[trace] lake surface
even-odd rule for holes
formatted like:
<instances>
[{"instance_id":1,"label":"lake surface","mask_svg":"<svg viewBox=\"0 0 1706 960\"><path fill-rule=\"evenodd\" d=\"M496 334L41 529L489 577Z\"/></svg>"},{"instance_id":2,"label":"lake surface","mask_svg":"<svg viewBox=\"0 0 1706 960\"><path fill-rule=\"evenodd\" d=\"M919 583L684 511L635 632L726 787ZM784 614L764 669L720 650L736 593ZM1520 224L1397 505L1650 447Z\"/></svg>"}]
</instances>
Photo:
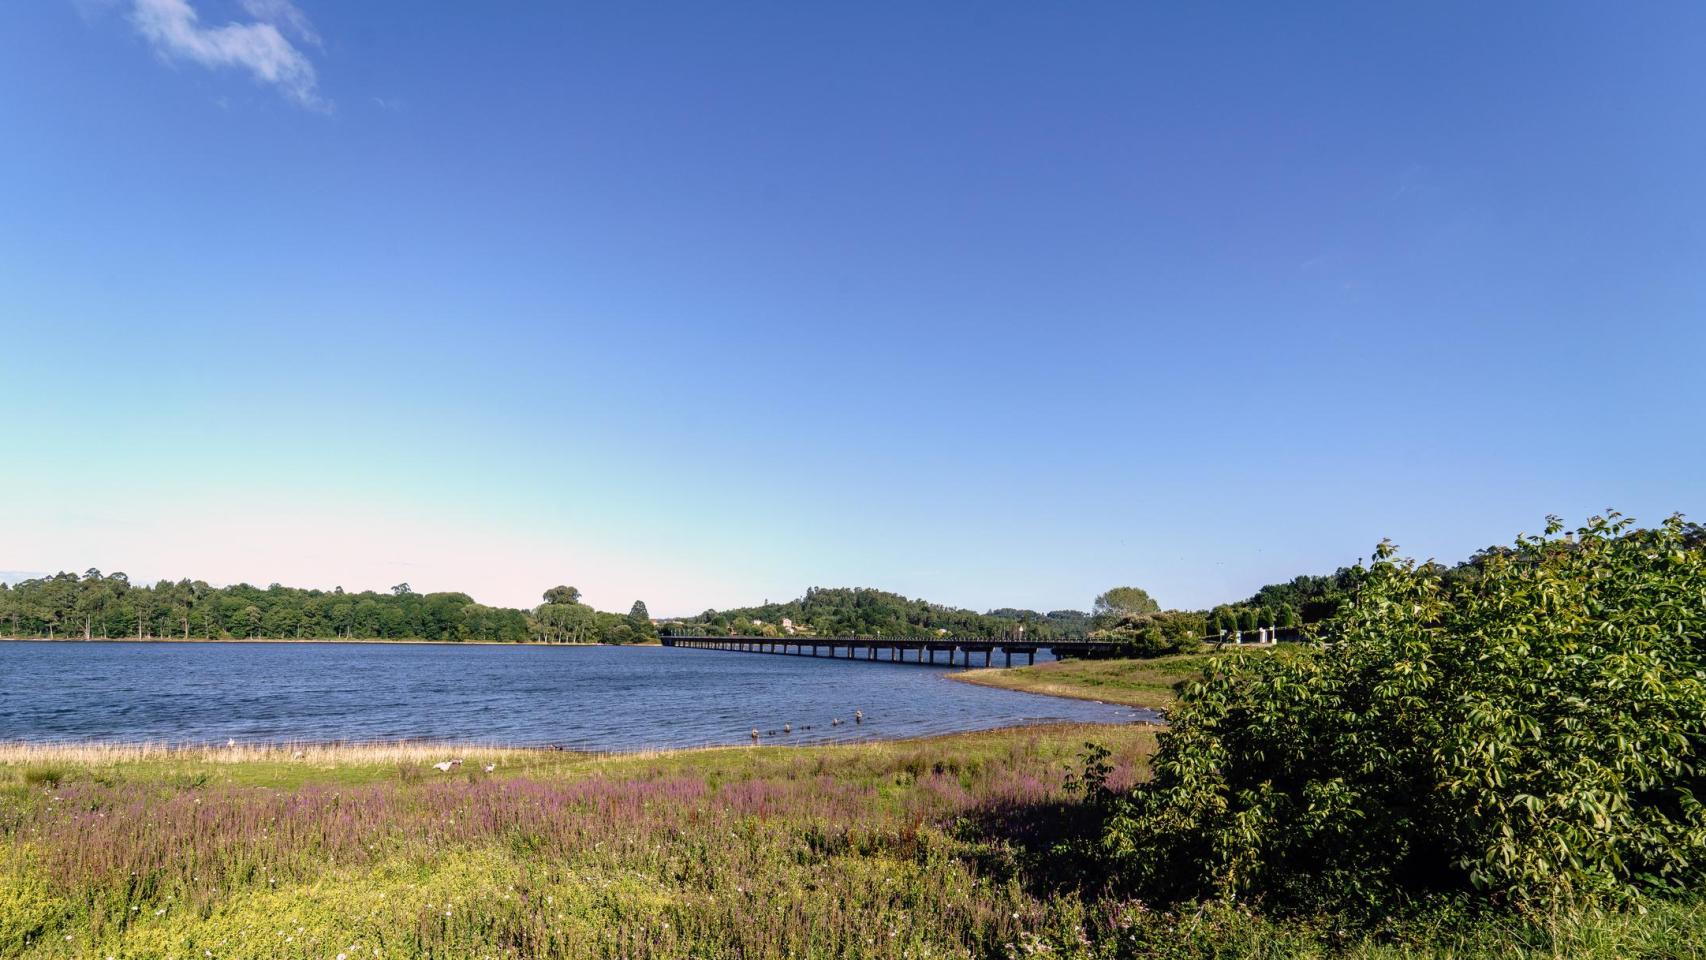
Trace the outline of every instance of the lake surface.
<instances>
[{"instance_id":1,"label":"lake surface","mask_svg":"<svg viewBox=\"0 0 1706 960\"><path fill-rule=\"evenodd\" d=\"M660 647L485 646L387 644L0 642L0 740L82 740L196 743L414 739L558 746L589 750L625 750L748 742L755 726L769 743L895 738L1053 721L1120 722L1154 715L1124 707L985 688L947 679L948 668ZM855 709L865 713L862 725L851 722Z\"/></svg>"}]
</instances>

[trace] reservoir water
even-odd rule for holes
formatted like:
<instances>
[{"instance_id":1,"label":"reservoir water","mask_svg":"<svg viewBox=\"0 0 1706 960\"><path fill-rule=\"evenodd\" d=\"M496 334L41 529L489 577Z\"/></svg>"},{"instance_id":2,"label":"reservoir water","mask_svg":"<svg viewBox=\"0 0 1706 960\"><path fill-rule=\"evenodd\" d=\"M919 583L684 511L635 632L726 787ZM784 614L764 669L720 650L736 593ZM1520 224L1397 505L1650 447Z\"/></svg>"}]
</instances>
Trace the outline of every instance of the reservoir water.
<instances>
[{"instance_id":1,"label":"reservoir water","mask_svg":"<svg viewBox=\"0 0 1706 960\"><path fill-rule=\"evenodd\" d=\"M657 647L394 644L22 642L0 640L0 741L97 741L197 743L413 739L557 746L588 750L625 750L749 742L754 727L771 743L895 738L1055 721L1118 722L1154 717L1147 711L975 686L948 679L949 668ZM864 712L864 723L851 722L855 709Z\"/></svg>"}]
</instances>

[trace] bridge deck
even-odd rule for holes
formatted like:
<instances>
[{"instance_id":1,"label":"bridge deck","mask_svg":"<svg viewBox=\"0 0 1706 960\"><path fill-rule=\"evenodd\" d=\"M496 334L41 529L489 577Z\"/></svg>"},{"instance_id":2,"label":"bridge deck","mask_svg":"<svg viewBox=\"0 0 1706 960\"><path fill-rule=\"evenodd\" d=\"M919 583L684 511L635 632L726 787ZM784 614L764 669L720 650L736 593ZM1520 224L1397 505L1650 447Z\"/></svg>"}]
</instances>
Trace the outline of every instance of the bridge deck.
<instances>
[{"instance_id":1,"label":"bridge deck","mask_svg":"<svg viewBox=\"0 0 1706 960\"><path fill-rule=\"evenodd\" d=\"M661 641L664 646L771 654L857 659L880 662L938 665L937 654L946 653L946 666L991 666L994 651L1003 651L1006 666L1012 666L1015 655L1024 656L1027 664L1033 664L1038 650L1048 650L1058 657L1114 652L1115 646L1105 642L1085 640L1041 640L937 638L783 637L731 636L727 637L662 637ZM982 664L974 664L973 655L983 653Z\"/></svg>"}]
</instances>

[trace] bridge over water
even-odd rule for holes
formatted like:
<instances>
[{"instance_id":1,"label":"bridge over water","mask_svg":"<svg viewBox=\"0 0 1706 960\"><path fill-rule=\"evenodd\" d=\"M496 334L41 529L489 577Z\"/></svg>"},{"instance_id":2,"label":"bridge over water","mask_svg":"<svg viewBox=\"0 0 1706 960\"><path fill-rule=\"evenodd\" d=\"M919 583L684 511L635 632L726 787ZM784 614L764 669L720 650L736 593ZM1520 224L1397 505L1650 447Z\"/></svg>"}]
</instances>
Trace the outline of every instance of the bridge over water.
<instances>
[{"instance_id":1,"label":"bridge over water","mask_svg":"<svg viewBox=\"0 0 1706 960\"><path fill-rule=\"evenodd\" d=\"M1034 664L1038 650L1048 650L1058 658L1111 653L1117 648L1111 643L1087 640L1046 640L978 639L943 637L895 638L726 636L722 637L661 637L661 643L666 646L725 651L834 658L938 666L938 655L945 654L945 666L991 666L994 651L1003 652L1006 666L1013 666L1015 656L1024 656L1026 664ZM973 657L981 652L982 663L975 663Z\"/></svg>"}]
</instances>

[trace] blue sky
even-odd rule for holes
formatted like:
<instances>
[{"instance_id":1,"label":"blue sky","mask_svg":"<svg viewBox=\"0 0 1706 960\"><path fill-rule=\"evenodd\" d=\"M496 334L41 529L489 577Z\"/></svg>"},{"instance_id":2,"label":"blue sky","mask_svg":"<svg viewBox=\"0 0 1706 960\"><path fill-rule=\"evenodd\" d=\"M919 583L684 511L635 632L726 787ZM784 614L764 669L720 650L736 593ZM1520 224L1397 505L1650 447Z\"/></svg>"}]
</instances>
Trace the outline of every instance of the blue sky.
<instances>
[{"instance_id":1,"label":"blue sky","mask_svg":"<svg viewBox=\"0 0 1706 960\"><path fill-rule=\"evenodd\" d=\"M47 0L0 9L0 361L7 470L0 481L0 570L123 569L136 576L468 591L488 603L531 604L546 585L576 583L597 606L679 613L797 595L810 585L872 585L968 606L1085 607L1100 588L1134 582L1172 606L1208 606L1300 572L1329 572L1389 536L1413 554L1453 560L1559 515L1706 513L1706 8L1690 4L698 4L443 4L258 0Z\"/></svg>"}]
</instances>

